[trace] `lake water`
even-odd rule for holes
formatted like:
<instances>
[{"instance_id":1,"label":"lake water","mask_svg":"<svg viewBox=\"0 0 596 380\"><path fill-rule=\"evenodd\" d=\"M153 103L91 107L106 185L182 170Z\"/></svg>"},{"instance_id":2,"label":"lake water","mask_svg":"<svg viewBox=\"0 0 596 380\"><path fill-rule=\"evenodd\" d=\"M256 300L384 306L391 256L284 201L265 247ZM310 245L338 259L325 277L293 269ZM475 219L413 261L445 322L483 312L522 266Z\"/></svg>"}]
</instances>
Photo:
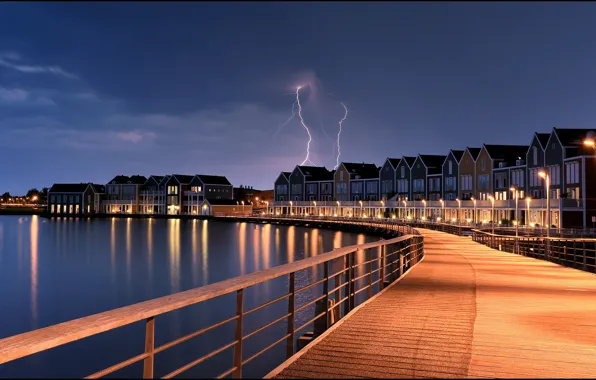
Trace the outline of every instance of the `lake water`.
<instances>
[{"instance_id":1,"label":"lake water","mask_svg":"<svg viewBox=\"0 0 596 380\"><path fill-rule=\"evenodd\" d=\"M341 246L363 243L378 239L349 233L288 226L262 225L195 220L159 219L47 219L36 216L0 216L0 338L6 337L77 318L190 289L319 254ZM15 377L82 377L139 354L144 351L144 323L131 325L0 366L0 378ZM235 293L177 311L156 318L156 346L232 316L235 309ZM233 340L234 324L230 324L156 355L154 376L159 377ZM245 310L277 297L288 291L286 278L249 288L245 293ZM232 367L232 348L187 372L178 377L213 377ZM283 360L286 347L282 344L243 368L243 377L263 376ZM244 359L285 335L284 325L269 329L244 343ZM245 331L251 331L285 314L286 302L245 318ZM141 362L115 373L112 377L142 377ZM300 273L296 278L298 286L318 274ZM312 308L298 318L307 321L313 316Z\"/></svg>"}]
</instances>

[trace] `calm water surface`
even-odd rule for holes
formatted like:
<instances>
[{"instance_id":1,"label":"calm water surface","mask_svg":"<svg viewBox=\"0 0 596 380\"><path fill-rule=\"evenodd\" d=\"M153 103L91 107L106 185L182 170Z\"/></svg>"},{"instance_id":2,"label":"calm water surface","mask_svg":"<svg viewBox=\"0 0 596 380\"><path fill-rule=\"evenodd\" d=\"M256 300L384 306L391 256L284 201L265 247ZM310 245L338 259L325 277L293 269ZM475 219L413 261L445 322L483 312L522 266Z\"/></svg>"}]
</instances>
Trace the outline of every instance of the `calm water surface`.
<instances>
[{"instance_id":1,"label":"calm water surface","mask_svg":"<svg viewBox=\"0 0 596 380\"><path fill-rule=\"evenodd\" d=\"M0 216L0 338L186 290L312 256L343 246L362 243L377 239L363 235L297 227L204 221L109 219L88 220L68 219L47 219L38 217ZM0 377L82 377L144 352L144 324L137 323L122 328L0 366ZM234 315L235 293L156 318L156 346ZM233 341L233 323L156 355L155 376L161 376L215 349ZM287 289L287 279L283 278L248 289L245 293L245 310L282 295ZM213 377L232 367L232 353L231 349L183 374L178 377ZM251 362L244 370L243 376L262 376L282 361L285 350L283 343L266 355ZM285 324L280 324L246 341L244 348L244 359L285 335ZM245 318L245 331L249 332L284 314L288 304L281 302ZM142 377L142 362L116 373L113 377ZM316 270L296 273L297 287L323 274ZM298 317L297 326L313 317L313 310L308 308ZM300 297L309 298L308 290Z\"/></svg>"}]
</instances>

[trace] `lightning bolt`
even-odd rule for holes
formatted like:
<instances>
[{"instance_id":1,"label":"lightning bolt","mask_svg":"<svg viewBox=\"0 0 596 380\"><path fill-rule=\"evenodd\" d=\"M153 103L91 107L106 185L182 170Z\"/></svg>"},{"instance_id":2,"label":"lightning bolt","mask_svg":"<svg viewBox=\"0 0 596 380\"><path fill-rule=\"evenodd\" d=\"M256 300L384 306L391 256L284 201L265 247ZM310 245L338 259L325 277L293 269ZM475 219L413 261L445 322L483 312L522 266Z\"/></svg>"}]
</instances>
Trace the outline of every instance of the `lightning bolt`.
<instances>
[{"instance_id":1,"label":"lightning bolt","mask_svg":"<svg viewBox=\"0 0 596 380\"><path fill-rule=\"evenodd\" d=\"M273 136L274 137L278 134L283 127L284 127L295 117L296 113L295 109L296 105L296 102L294 102L292 106L292 113L290 117L283 123L279 126Z\"/></svg>"},{"instance_id":2,"label":"lightning bolt","mask_svg":"<svg viewBox=\"0 0 596 380\"><path fill-rule=\"evenodd\" d=\"M340 136L342 129L342 124L346 119L348 114L348 110L346 106L345 106L343 102L340 102L345 111L345 113L343 117L339 122L339 129L337 137L337 150L336 165L334 168L334 170L338 168L339 164L340 150Z\"/></svg>"},{"instance_id":3,"label":"lightning bolt","mask_svg":"<svg viewBox=\"0 0 596 380\"><path fill-rule=\"evenodd\" d=\"M315 167L317 165L309 158L310 156L310 144L312 140L312 137L309 129L306 125L302 116L302 108L300 103L299 92L302 86L298 86L296 90L296 103L298 107L298 115L300 119L300 121L302 125L306 130L309 137L308 144L307 142L306 156L304 160L301 164L302 165L303 165L308 162L312 163Z\"/></svg>"}]
</instances>

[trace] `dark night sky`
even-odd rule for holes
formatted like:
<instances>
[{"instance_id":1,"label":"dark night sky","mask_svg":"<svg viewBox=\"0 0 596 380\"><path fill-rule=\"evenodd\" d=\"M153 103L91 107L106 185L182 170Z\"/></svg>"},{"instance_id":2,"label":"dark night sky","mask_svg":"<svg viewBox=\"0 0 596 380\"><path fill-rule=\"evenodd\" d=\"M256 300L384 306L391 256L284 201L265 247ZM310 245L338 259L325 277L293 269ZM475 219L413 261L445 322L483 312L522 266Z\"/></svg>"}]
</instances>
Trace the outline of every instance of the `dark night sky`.
<instances>
[{"instance_id":1,"label":"dark night sky","mask_svg":"<svg viewBox=\"0 0 596 380\"><path fill-rule=\"evenodd\" d=\"M117 174L224 174L234 183L269 189L280 170L290 170L304 159L307 135L296 118L278 132L278 128L291 114L296 85L311 83L301 94L304 117L313 134L312 161L333 168L335 161L333 144L343 112L340 100L350 109L341 137L341 160L382 163L387 156L447 153L449 149L488 143L529 144L534 131L549 131L554 127L592 128L596 113L596 3L314 3L0 3L0 190L16 194L57 182L106 182Z\"/></svg>"}]
</instances>

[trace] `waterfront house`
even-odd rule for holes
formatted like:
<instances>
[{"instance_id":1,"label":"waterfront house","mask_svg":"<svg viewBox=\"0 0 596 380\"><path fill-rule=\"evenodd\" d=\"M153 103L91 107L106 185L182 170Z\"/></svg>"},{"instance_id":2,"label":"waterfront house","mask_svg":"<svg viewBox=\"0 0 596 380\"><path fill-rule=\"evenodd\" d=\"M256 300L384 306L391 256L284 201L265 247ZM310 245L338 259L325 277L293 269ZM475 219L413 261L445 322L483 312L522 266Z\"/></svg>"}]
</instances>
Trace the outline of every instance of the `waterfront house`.
<instances>
[{"instance_id":1,"label":"waterfront house","mask_svg":"<svg viewBox=\"0 0 596 380\"><path fill-rule=\"evenodd\" d=\"M165 193L161 187L160 189L160 184L165 177L163 176L151 175L143 185L141 189L141 208L140 212L143 214L165 214Z\"/></svg>"},{"instance_id":2,"label":"waterfront house","mask_svg":"<svg viewBox=\"0 0 596 380\"><path fill-rule=\"evenodd\" d=\"M325 199L332 200L333 196L333 172L324 167L310 166L305 166L297 165L290 175L289 177L290 191L290 200L295 201L315 201L320 200L321 189L324 188L325 192Z\"/></svg>"},{"instance_id":3,"label":"waterfront house","mask_svg":"<svg viewBox=\"0 0 596 380\"><path fill-rule=\"evenodd\" d=\"M201 215L218 216L220 217L225 216L248 216L252 214L253 209L251 203L229 199L204 199L201 205Z\"/></svg>"},{"instance_id":4,"label":"waterfront house","mask_svg":"<svg viewBox=\"0 0 596 380\"><path fill-rule=\"evenodd\" d=\"M350 191L349 187L350 181L350 175L347 169L341 163L335 171L334 176L334 182L335 200L340 201L348 201L350 198Z\"/></svg>"},{"instance_id":5,"label":"waterfront house","mask_svg":"<svg viewBox=\"0 0 596 380\"><path fill-rule=\"evenodd\" d=\"M103 189L101 185L94 185L90 183L80 183L78 184L54 184L48 192L47 212L51 215L56 216L61 215L65 216L74 215L92 214L99 210L96 206L99 199L95 196L100 193Z\"/></svg>"},{"instance_id":6,"label":"waterfront house","mask_svg":"<svg viewBox=\"0 0 596 380\"><path fill-rule=\"evenodd\" d=\"M289 178L291 174L290 172L284 172L282 171L277 178L274 183L274 198L275 202L281 202L289 200L289 190L290 186L289 182Z\"/></svg>"},{"instance_id":7,"label":"waterfront house","mask_svg":"<svg viewBox=\"0 0 596 380\"><path fill-rule=\"evenodd\" d=\"M224 199L233 200L233 187L232 185L225 176L208 175L198 174L189 182L189 188L185 190L183 195L185 199L183 212L188 215L195 215L200 213L200 208L204 199L212 199L210 200Z\"/></svg>"},{"instance_id":8,"label":"waterfront house","mask_svg":"<svg viewBox=\"0 0 596 380\"><path fill-rule=\"evenodd\" d=\"M459 164L463 155L465 151L463 150L454 150L452 149L446 157L443 163L442 171L443 179L443 198L446 200L455 200L459 196L458 193Z\"/></svg>"},{"instance_id":9,"label":"waterfront house","mask_svg":"<svg viewBox=\"0 0 596 380\"><path fill-rule=\"evenodd\" d=\"M545 167L545 149L551 134L549 133L534 133L532 141L526 154L526 195L536 199L539 199L545 197L545 191L543 179L537 173Z\"/></svg>"},{"instance_id":10,"label":"waterfront house","mask_svg":"<svg viewBox=\"0 0 596 380\"><path fill-rule=\"evenodd\" d=\"M129 176L119 175L110 180L106 186L106 193L104 201L102 203L102 208L105 213L126 213L130 214L139 212L139 208L141 196L141 190L143 186L147 181L147 178L143 176L137 175Z\"/></svg>"},{"instance_id":11,"label":"waterfront house","mask_svg":"<svg viewBox=\"0 0 596 380\"><path fill-rule=\"evenodd\" d=\"M482 148L467 147L460 161L458 170L459 172L459 198L462 200L468 200L476 193L476 160Z\"/></svg>"},{"instance_id":12,"label":"waterfront house","mask_svg":"<svg viewBox=\"0 0 596 380\"><path fill-rule=\"evenodd\" d=\"M397 169L401 160L397 158L387 158L380 171L380 198L383 200L387 200L392 198L396 193Z\"/></svg>"},{"instance_id":13,"label":"waterfront house","mask_svg":"<svg viewBox=\"0 0 596 380\"><path fill-rule=\"evenodd\" d=\"M432 194L432 200L437 200L441 198L441 185L442 165L446 157L447 156L433 155L418 155L411 169L412 200L427 200L431 199L430 194Z\"/></svg>"},{"instance_id":14,"label":"waterfront house","mask_svg":"<svg viewBox=\"0 0 596 380\"><path fill-rule=\"evenodd\" d=\"M397 167L396 172L397 179L396 180L396 191L398 200L412 200L412 195L410 183L411 175L411 168L418 157L403 156L400 161Z\"/></svg>"},{"instance_id":15,"label":"waterfront house","mask_svg":"<svg viewBox=\"0 0 596 380\"><path fill-rule=\"evenodd\" d=\"M165 179L166 212L171 215L178 215L185 212L186 199L185 192L189 191L190 183L195 176L193 175L188 175L174 174Z\"/></svg>"},{"instance_id":16,"label":"waterfront house","mask_svg":"<svg viewBox=\"0 0 596 380\"><path fill-rule=\"evenodd\" d=\"M352 163L342 162L337 170L346 173L349 181L349 200L354 201L367 200L374 201L378 200L379 194L379 169L375 164L361 163Z\"/></svg>"},{"instance_id":17,"label":"waterfront house","mask_svg":"<svg viewBox=\"0 0 596 380\"><path fill-rule=\"evenodd\" d=\"M493 169L498 167L517 166L516 170L518 174L518 178L525 176L525 160L523 159L528 149L527 145L495 145L483 144L483 145L476 161L476 198L479 200L487 200L489 195L495 196L495 199L511 199L507 196L508 186L505 192L501 191L500 198L497 198L494 190L493 177ZM507 174L506 182L509 182L509 171L505 171L504 173L500 173L500 177Z\"/></svg>"}]
</instances>

